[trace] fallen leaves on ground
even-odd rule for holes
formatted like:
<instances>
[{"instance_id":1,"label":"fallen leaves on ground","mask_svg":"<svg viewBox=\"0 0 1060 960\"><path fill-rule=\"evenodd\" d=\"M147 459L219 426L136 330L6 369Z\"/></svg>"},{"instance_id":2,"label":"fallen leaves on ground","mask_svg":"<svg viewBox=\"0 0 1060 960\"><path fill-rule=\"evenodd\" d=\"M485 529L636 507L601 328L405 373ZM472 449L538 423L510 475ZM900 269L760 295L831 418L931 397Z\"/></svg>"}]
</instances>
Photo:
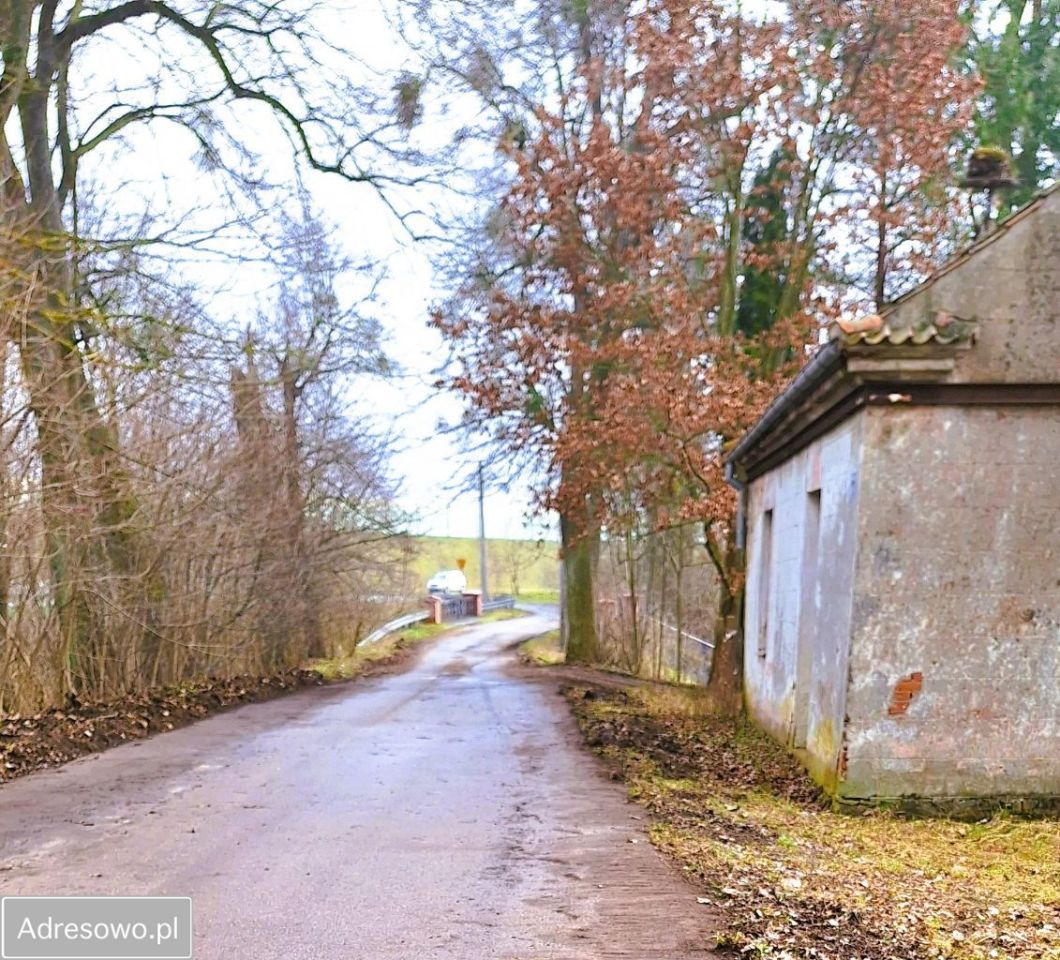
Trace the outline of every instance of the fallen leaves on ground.
<instances>
[{"instance_id":1,"label":"fallen leaves on ground","mask_svg":"<svg viewBox=\"0 0 1060 960\"><path fill-rule=\"evenodd\" d=\"M325 681L316 670L293 670L262 677L241 677L206 680L95 703L70 702L64 708L55 708L33 715L0 717L0 783L43 767L58 765L87 754L96 753L125 742L142 739L155 733L172 730L230 706L268 700L308 685L320 685Z\"/></svg>"},{"instance_id":2,"label":"fallen leaves on ground","mask_svg":"<svg viewBox=\"0 0 1060 960\"><path fill-rule=\"evenodd\" d=\"M664 688L575 684L564 689L589 744L614 764L635 798L652 812L651 840L706 889L700 902L719 907L727 923L717 939L718 950L755 958L839 960L1055 960L1060 957L1060 823L998 817L979 823L907 818L883 810L856 816L834 812L799 764L776 743L746 723L697 712L695 695Z\"/></svg>"}]
</instances>

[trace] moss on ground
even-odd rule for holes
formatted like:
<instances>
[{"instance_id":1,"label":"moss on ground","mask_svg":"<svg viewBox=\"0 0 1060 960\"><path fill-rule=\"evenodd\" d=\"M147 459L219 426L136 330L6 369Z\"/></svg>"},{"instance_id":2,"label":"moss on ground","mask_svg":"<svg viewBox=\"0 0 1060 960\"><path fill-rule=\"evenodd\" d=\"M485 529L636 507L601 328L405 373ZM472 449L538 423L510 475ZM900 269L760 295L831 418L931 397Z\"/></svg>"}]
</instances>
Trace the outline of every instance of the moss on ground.
<instances>
[{"instance_id":1,"label":"moss on ground","mask_svg":"<svg viewBox=\"0 0 1060 960\"><path fill-rule=\"evenodd\" d=\"M714 716L702 693L654 686L619 689L580 685L566 691L589 743L617 766L629 786L630 795L653 813L652 841L706 888L707 899L720 907L728 923L718 937L718 950L744 956L780 958L1005 960L1060 959L1060 824L1054 821L1022 820L1000 815L976 824L905 817L881 810L855 816L834 812L799 766L774 741L747 724Z\"/></svg>"}]
</instances>

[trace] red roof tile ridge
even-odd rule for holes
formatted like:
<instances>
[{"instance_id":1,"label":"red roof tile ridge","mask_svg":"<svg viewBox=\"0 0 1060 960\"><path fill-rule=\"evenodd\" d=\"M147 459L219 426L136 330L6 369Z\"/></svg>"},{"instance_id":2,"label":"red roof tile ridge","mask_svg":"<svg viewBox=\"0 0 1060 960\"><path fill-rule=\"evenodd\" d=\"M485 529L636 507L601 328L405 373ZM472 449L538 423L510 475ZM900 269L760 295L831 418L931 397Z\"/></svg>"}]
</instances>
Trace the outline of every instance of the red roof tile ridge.
<instances>
[{"instance_id":1,"label":"red roof tile ridge","mask_svg":"<svg viewBox=\"0 0 1060 960\"><path fill-rule=\"evenodd\" d=\"M854 318L836 320L829 328L829 339L848 346L860 344L875 345L880 344L899 345L910 343L917 345L932 343L939 344L972 343L977 336L978 326L974 321L963 319L944 311L937 311L931 318L917 323L894 326L889 322L889 318L875 314Z\"/></svg>"}]
</instances>

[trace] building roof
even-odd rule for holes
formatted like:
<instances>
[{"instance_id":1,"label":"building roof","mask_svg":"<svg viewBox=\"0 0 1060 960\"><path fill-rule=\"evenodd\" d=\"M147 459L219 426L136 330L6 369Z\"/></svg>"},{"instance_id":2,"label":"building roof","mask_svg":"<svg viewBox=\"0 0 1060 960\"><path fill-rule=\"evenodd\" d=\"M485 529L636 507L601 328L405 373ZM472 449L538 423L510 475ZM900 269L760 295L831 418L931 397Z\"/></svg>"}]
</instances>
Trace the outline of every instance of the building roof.
<instances>
[{"instance_id":1,"label":"building roof","mask_svg":"<svg viewBox=\"0 0 1060 960\"><path fill-rule=\"evenodd\" d=\"M999 224L996 224L988 231L951 257L921 283L913 287L887 305L885 312L891 312L901 304L919 294L941 277L960 267L983 249L1003 238L1017 226L1037 213L1041 207L1047 204L1054 195L1060 194L1060 180L1050 186L1041 190L1029 201Z\"/></svg>"},{"instance_id":2,"label":"building roof","mask_svg":"<svg viewBox=\"0 0 1060 960\"><path fill-rule=\"evenodd\" d=\"M938 311L909 325L893 325L887 315L870 315L831 323L827 341L727 456L730 478L737 472L731 468L746 464L776 461L776 452L783 447L793 452L822 431L811 429L814 423L827 426L853 411L870 398L867 394L850 402L853 395L875 385L880 396L893 397L898 386L910 382L938 382L954 369L957 354L972 347L977 337L978 323Z\"/></svg>"},{"instance_id":3,"label":"building roof","mask_svg":"<svg viewBox=\"0 0 1060 960\"><path fill-rule=\"evenodd\" d=\"M729 479L756 475L788 456L866 402L894 402L894 384L913 383L926 384L943 382L954 368L957 355L973 346L978 336L978 323L943 311L930 309L930 298L924 299L929 311L913 316L898 307L932 287L938 279L964 264L1026 220L1060 190L1060 183L1042 192L1012 216L952 258L920 284L890 304L880 313L835 321L829 326L827 340L806 366L740 440L726 458Z\"/></svg>"},{"instance_id":4,"label":"building roof","mask_svg":"<svg viewBox=\"0 0 1060 960\"><path fill-rule=\"evenodd\" d=\"M908 344L918 345L930 343L941 344L973 343L977 332L977 325L971 321L963 320L943 311L939 311L929 318L910 325L892 325L888 316L872 315L849 320L837 320L829 326L829 340L837 341L847 346L862 344L874 346L879 344L894 345Z\"/></svg>"}]
</instances>

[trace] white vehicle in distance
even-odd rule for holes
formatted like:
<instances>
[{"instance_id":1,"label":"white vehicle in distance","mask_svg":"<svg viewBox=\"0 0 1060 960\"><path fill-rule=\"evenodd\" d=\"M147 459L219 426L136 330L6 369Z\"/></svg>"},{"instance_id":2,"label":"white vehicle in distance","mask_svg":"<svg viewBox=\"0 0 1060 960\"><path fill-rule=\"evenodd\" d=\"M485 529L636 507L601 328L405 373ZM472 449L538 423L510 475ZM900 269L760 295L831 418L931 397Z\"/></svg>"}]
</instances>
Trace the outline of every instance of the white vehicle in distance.
<instances>
[{"instance_id":1,"label":"white vehicle in distance","mask_svg":"<svg viewBox=\"0 0 1060 960\"><path fill-rule=\"evenodd\" d=\"M434 594L464 593L467 588L467 578L461 570L456 569L438 572L427 581L427 593Z\"/></svg>"}]
</instances>

